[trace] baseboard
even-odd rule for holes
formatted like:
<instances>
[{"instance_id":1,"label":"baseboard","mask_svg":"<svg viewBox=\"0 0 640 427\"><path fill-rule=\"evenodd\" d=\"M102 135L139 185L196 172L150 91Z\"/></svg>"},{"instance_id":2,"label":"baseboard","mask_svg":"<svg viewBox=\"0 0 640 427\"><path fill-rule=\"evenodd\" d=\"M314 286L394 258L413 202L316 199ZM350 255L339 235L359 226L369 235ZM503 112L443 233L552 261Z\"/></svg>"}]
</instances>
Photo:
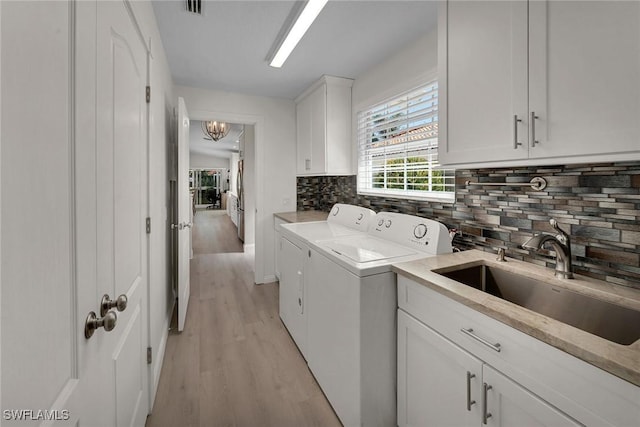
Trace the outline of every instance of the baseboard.
<instances>
[{"instance_id":1,"label":"baseboard","mask_svg":"<svg viewBox=\"0 0 640 427\"><path fill-rule=\"evenodd\" d=\"M153 375L152 382L151 380L152 387L149 405L149 413L151 413L153 408L158 387L168 339L170 324L175 306L175 299L169 310L163 326L163 333L157 350L155 354L152 354L153 362L150 369Z\"/></svg>"},{"instance_id":2,"label":"baseboard","mask_svg":"<svg viewBox=\"0 0 640 427\"><path fill-rule=\"evenodd\" d=\"M277 277L273 274L269 275L267 275L263 277L263 281L261 284L271 283L274 282L278 281Z\"/></svg>"}]
</instances>

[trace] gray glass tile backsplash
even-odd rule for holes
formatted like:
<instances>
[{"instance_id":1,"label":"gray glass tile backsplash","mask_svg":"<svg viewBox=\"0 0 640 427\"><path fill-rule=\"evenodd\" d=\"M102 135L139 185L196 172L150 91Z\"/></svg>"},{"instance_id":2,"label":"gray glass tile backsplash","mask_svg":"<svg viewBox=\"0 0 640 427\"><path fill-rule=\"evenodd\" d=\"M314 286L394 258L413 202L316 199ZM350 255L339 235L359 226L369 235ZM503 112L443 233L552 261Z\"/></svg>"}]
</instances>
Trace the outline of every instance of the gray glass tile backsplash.
<instances>
[{"instance_id":1,"label":"gray glass tile backsplash","mask_svg":"<svg viewBox=\"0 0 640 427\"><path fill-rule=\"evenodd\" d=\"M509 256L553 268L556 259L547 253L532 253L520 247L533 233L553 231L547 220L553 217L557 219L561 227L571 233L575 273L619 284L640 289L640 162L590 164L467 170L456 170L456 200L454 204L356 195L356 176L297 177L297 210L314 209L328 211L334 203L348 203L368 207L376 211L391 211L417 215L437 220L462 232L454 240L454 244L462 249L475 248L493 252L499 247L505 247ZM526 182L535 176L542 176L549 182L543 191L535 191L529 187L490 186L464 185L467 180L483 182Z\"/></svg>"}]
</instances>

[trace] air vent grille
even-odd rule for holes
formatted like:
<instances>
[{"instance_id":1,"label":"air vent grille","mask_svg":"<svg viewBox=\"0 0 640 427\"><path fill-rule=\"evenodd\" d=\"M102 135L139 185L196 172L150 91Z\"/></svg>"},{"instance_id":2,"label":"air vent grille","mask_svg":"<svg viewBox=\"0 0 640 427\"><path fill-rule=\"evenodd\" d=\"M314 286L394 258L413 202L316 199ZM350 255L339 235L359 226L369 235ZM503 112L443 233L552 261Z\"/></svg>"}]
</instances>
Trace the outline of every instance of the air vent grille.
<instances>
[{"instance_id":1,"label":"air vent grille","mask_svg":"<svg viewBox=\"0 0 640 427\"><path fill-rule=\"evenodd\" d=\"M202 15L202 1L200 0L186 0L186 9L187 11L198 15Z\"/></svg>"}]
</instances>

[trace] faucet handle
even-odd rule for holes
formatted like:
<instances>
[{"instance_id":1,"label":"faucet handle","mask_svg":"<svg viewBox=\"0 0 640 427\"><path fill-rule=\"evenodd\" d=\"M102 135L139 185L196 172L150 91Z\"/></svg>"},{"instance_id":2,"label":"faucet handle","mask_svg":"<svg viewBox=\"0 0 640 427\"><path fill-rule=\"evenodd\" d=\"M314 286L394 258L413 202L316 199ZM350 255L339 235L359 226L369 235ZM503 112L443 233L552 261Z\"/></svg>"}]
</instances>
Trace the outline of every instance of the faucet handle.
<instances>
[{"instance_id":1,"label":"faucet handle","mask_svg":"<svg viewBox=\"0 0 640 427\"><path fill-rule=\"evenodd\" d=\"M568 245L569 245L570 238L568 233L567 233L559 227L557 220L553 218L551 218L549 222L550 224L559 234L557 237L563 244Z\"/></svg>"}]
</instances>

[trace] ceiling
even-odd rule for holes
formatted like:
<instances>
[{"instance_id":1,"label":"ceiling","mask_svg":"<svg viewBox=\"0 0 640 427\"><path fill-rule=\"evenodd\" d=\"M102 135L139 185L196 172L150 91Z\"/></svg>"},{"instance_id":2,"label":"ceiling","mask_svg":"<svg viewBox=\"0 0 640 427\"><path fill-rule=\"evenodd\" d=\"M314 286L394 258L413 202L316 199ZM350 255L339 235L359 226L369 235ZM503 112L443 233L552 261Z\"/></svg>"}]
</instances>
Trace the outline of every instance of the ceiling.
<instances>
[{"instance_id":1,"label":"ceiling","mask_svg":"<svg viewBox=\"0 0 640 427\"><path fill-rule=\"evenodd\" d=\"M229 124L229 133L224 137L217 141L213 141L209 138L205 137L202 127L202 122L197 120L190 120L190 135L189 144L190 152L216 157L230 158L232 153L239 151L239 141L244 131L244 125L240 124Z\"/></svg>"},{"instance_id":2,"label":"ceiling","mask_svg":"<svg viewBox=\"0 0 640 427\"><path fill-rule=\"evenodd\" d=\"M437 2L425 0L368 1L350 0L330 0L281 69L269 67L267 57L294 7L299 7L294 0L278 1L204 1L202 17L186 11L185 1L171 1L155 0L153 5L164 47L175 84L261 96L280 97L293 99L324 74L350 78L354 78L436 26Z\"/></svg>"}]
</instances>

